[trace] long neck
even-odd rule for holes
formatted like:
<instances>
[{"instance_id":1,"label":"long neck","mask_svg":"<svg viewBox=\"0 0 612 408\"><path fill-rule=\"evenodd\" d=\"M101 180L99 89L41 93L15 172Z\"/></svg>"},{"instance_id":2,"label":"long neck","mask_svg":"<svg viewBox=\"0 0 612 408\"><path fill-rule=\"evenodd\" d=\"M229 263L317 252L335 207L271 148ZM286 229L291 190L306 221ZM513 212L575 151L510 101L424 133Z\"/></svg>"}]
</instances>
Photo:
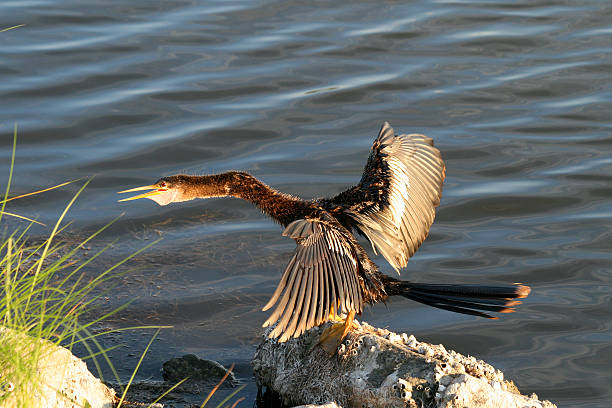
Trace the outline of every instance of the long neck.
<instances>
[{"instance_id":1,"label":"long neck","mask_svg":"<svg viewBox=\"0 0 612 408\"><path fill-rule=\"evenodd\" d=\"M301 199L275 190L246 172L228 172L215 175L197 177L196 196L202 198L218 196L230 196L240 198L250 202L257 206L261 211L281 224L286 226L293 221L306 215L308 211L309 203Z\"/></svg>"}]
</instances>

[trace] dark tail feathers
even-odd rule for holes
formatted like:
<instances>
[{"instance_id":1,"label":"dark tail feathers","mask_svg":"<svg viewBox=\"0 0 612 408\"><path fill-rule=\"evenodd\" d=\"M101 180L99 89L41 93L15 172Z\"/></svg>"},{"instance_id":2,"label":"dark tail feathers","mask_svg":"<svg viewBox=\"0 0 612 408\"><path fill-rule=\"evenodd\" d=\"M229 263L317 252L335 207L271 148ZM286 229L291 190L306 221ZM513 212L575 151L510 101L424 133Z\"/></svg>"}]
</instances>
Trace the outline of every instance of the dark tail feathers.
<instances>
[{"instance_id":1,"label":"dark tail feathers","mask_svg":"<svg viewBox=\"0 0 612 408\"><path fill-rule=\"evenodd\" d=\"M530 287L522 285L504 286L465 285L443 284L422 284L403 281L395 281L390 284L391 287L386 288L389 295L400 295L412 300L434 307L459 313L479 316L494 319L498 319L484 312L510 313L514 312L513 306L523 303L515 299L527 297L531 291Z\"/></svg>"}]
</instances>

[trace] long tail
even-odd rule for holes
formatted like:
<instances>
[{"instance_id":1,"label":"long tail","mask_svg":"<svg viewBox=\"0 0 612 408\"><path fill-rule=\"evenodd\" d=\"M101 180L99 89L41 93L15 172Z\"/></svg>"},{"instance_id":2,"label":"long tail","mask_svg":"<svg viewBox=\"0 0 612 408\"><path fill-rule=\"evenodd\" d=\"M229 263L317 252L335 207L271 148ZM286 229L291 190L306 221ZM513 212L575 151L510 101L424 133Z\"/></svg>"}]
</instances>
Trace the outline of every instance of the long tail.
<instances>
[{"instance_id":1,"label":"long tail","mask_svg":"<svg viewBox=\"0 0 612 408\"><path fill-rule=\"evenodd\" d=\"M422 284L396 280L390 277L385 283L385 288L389 296L398 295L434 307L459 313L479 316L494 319L498 319L484 312L511 313L515 310L511 308L523 302L514 299L527 297L531 290L529 286L520 285L506 286L465 285L447 284Z\"/></svg>"}]
</instances>

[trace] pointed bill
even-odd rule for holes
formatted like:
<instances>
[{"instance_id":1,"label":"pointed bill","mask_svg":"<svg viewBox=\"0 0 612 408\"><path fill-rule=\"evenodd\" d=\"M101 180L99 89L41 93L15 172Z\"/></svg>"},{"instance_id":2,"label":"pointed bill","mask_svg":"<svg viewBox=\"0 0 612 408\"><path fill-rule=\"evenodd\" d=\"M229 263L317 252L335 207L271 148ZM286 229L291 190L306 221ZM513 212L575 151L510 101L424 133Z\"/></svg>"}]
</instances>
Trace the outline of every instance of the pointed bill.
<instances>
[{"instance_id":1,"label":"pointed bill","mask_svg":"<svg viewBox=\"0 0 612 408\"><path fill-rule=\"evenodd\" d=\"M145 198L160 194L168 190L165 189L161 189L152 184L147 186L137 187L132 189L124 190L117 193L126 193L138 191L149 190L153 190L146 193L142 194L132 197L118 200L118 202L134 200L142 198Z\"/></svg>"}]
</instances>

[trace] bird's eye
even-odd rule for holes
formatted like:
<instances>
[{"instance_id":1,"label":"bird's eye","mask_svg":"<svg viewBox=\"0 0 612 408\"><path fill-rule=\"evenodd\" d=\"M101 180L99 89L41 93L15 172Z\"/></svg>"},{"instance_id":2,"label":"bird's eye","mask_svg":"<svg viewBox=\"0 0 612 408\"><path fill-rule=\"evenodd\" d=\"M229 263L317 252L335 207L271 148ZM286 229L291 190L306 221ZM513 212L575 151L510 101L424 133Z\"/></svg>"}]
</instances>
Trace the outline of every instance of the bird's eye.
<instances>
[{"instance_id":1,"label":"bird's eye","mask_svg":"<svg viewBox=\"0 0 612 408\"><path fill-rule=\"evenodd\" d=\"M159 187L163 188L167 187L167 184L165 182L161 182L159 185Z\"/></svg>"}]
</instances>

